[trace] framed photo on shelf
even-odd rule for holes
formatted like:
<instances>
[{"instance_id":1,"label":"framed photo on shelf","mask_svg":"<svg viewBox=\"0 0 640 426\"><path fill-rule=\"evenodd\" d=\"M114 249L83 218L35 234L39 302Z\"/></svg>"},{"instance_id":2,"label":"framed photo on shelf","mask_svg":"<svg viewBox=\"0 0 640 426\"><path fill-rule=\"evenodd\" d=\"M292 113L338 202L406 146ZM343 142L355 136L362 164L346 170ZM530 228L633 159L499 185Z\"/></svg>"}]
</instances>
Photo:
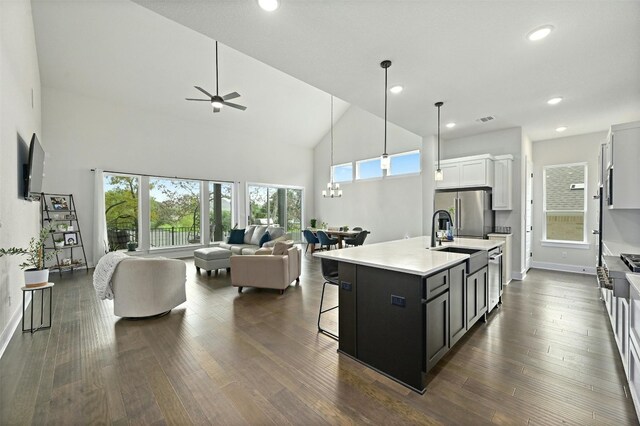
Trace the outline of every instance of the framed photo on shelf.
<instances>
[{"instance_id":1,"label":"framed photo on shelf","mask_svg":"<svg viewBox=\"0 0 640 426\"><path fill-rule=\"evenodd\" d=\"M68 210L68 204L67 199L66 197L58 196L54 196L50 197L51 206L52 206L53 210Z\"/></svg>"},{"instance_id":2,"label":"framed photo on shelf","mask_svg":"<svg viewBox=\"0 0 640 426\"><path fill-rule=\"evenodd\" d=\"M63 234L64 236L64 242L65 246L73 246L78 244L78 236L76 232L67 232Z\"/></svg>"}]
</instances>

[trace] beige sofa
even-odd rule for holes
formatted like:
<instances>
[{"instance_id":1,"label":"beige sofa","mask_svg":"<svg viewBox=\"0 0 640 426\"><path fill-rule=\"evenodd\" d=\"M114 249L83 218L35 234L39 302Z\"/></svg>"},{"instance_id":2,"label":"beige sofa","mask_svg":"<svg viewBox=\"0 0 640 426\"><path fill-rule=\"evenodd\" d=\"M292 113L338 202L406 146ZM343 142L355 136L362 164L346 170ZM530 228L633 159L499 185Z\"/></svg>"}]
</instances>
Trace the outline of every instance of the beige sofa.
<instances>
[{"instance_id":1,"label":"beige sofa","mask_svg":"<svg viewBox=\"0 0 640 426\"><path fill-rule=\"evenodd\" d=\"M272 250L267 248L261 249L254 255L231 256L231 277L232 285L238 288L238 293L242 292L243 287L251 287L275 289L280 290L280 295L294 281L299 282L301 271L301 251L291 243L278 242Z\"/></svg>"},{"instance_id":2,"label":"beige sofa","mask_svg":"<svg viewBox=\"0 0 640 426\"><path fill-rule=\"evenodd\" d=\"M121 317L136 318L153 316L167 312L186 301L185 287L186 283L186 264L182 260L159 258L129 258L119 262L111 278L114 297L114 315Z\"/></svg>"},{"instance_id":3,"label":"beige sofa","mask_svg":"<svg viewBox=\"0 0 640 426\"><path fill-rule=\"evenodd\" d=\"M254 255L260 247L259 244L260 240L265 233L265 232L269 232L271 238L269 242L265 243L263 247L273 247L276 242L290 239L291 238L289 234L285 233L284 228L278 226L256 225L250 225L245 230L244 239L244 243L240 244L230 244L227 242L218 242L210 244L211 248L216 246L230 250L233 255Z\"/></svg>"}]
</instances>

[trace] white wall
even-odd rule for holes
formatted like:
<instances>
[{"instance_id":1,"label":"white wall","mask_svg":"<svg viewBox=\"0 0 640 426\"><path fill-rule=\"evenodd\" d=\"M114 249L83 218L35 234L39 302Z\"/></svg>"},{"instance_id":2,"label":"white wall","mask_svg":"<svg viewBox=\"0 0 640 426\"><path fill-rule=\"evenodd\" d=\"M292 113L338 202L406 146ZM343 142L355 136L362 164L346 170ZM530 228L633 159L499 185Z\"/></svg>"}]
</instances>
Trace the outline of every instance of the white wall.
<instances>
[{"instance_id":1,"label":"white wall","mask_svg":"<svg viewBox=\"0 0 640 426\"><path fill-rule=\"evenodd\" d=\"M76 202L88 259L92 259L93 175L92 168L137 173L239 182L239 207L238 220L241 227L246 223L245 200L245 185L247 181L263 183L302 186L305 191L305 218L313 209L313 149L293 145L293 140L273 140L267 132L261 139L245 140L240 129L236 132L217 129L215 119L209 124L204 124L97 99L44 87L43 92L43 133L49 155L47 162L45 185L45 192L72 193Z\"/></svg>"},{"instance_id":2,"label":"white wall","mask_svg":"<svg viewBox=\"0 0 640 426\"><path fill-rule=\"evenodd\" d=\"M597 201L591 197L597 193L598 167L598 155L600 144L606 140L606 132L600 132L533 142L534 174L534 197L533 222L534 229L533 240L533 257L534 267L539 267L566 270L580 272L592 272L596 263L596 248L590 231L598 228ZM575 163L587 163L587 180L586 184L587 204L586 226L589 244L588 249L580 248L542 246L542 241L544 225L543 200L543 171L545 166Z\"/></svg>"},{"instance_id":3,"label":"white wall","mask_svg":"<svg viewBox=\"0 0 640 426\"><path fill-rule=\"evenodd\" d=\"M523 218L524 194L524 181L522 177L525 171L523 164L524 160L523 151L527 145L527 139L523 137L521 127L516 127L503 130L454 139L441 140L441 151L442 159L448 159L474 155L487 154L497 155L510 154L514 156L513 167L513 187L512 191L513 201L513 209L509 211L495 211L495 226L511 226L513 236L512 271L513 278L519 278L525 273L523 253L524 241L524 222Z\"/></svg>"},{"instance_id":4,"label":"white wall","mask_svg":"<svg viewBox=\"0 0 640 426\"><path fill-rule=\"evenodd\" d=\"M385 241L423 235L423 189L422 176L394 177L342 184L343 197L331 199L322 197L322 192L330 178L330 138L328 134L315 146L314 159L315 183L314 181L315 218L332 226L359 226L371 231L366 243ZM384 120L352 105L334 125L334 164L376 157L382 155L384 140ZM387 152L391 154L423 148L422 138L389 122L387 137Z\"/></svg>"},{"instance_id":5,"label":"white wall","mask_svg":"<svg viewBox=\"0 0 640 426\"><path fill-rule=\"evenodd\" d=\"M36 235L40 228L38 203L25 201L19 191L22 187L19 181L22 177L22 163L27 161L29 140L34 132L41 136L40 76L39 72L30 2L26 0L0 1L0 246L5 248L13 246L26 247L30 238ZM0 356L13 330L13 326L20 317L22 298L20 287L24 285L23 273L18 267L22 258L2 256L0 260ZM44 149L49 149L45 138L40 138Z\"/></svg>"}]
</instances>

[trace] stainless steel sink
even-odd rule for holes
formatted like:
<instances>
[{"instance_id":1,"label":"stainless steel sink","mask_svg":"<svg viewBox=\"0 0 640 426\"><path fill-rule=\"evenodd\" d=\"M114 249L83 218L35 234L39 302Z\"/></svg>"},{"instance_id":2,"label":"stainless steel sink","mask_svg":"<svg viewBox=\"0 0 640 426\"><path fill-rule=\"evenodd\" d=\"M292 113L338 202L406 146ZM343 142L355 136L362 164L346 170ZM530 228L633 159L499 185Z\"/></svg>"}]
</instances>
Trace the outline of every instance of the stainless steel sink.
<instances>
[{"instance_id":1,"label":"stainless steel sink","mask_svg":"<svg viewBox=\"0 0 640 426\"><path fill-rule=\"evenodd\" d=\"M466 271L468 275L480 269L488 264L488 252L485 250L472 249L452 246L443 246L441 247L434 247L430 250L438 251L456 253L464 254L468 254L470 258L466 260Z\"/></svg>"}]
</instances>

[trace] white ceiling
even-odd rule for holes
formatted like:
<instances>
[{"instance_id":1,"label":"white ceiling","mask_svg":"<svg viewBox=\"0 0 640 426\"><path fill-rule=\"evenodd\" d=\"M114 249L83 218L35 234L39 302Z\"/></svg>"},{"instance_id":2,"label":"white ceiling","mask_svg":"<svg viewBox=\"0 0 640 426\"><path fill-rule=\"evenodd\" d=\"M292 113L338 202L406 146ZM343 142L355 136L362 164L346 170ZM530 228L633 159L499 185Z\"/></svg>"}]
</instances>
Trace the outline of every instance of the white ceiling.
<instances>
[{"instance_id":1,"label":"white ceiling","mask_svg":"<svg viewBox=\"0 0 640 426\"><path fill-rule=\"evenodd\" d=\"M454 129L443 129L443 137L457 137L520 125L532 141L604 130L613 123L640 120L640 1L391 1L281 0L281 7L273 13L262 12L255 0L217 1L187 0L135 0L139 4L234 49L221 47L221 92L237 91L244 96L236 101L250 107L246 112L227 111L215 125L248 126L258 131L282 131L284 124L293 126L297 142L312 146L328 128L326 91L375 114L383 116L384 74L378 63L390 58L389 83L405 85L405 92L389 97L389 120L423 137L436 132L436 101L445 101L441 119L459 123ZM207 110L180 100L197 94L192 84L213 88L210 40L123 0L48 2L32 0L43 85L106 96L118 102L129 102L200 120L212 120ZM556 26L549 38L533 43L524 38L528 31L545 23ZM546 100L556 95L565 98L558 106L547 106ZM481 125L474 119L493 114L497 120ZM560 135L553 129L563 124L570 128ZM348 107L340 102L338 115ZM277 72L266 64L293 77Z\"/></svg>"},{"instance_id":2,"label":"white ceiling","mask_svg":"<svg viewBox=\"0 0 640 426\"><path fill-rule=\"evenodd\" d=\"M210 127L212 136L234 135L234 140L264 141L267 150L269 141L313 147L326 133L330 125L330 95L312 86L219 43L220 95L236 91L242 96L231 101L248 107L244 112L227 107L214 116L210 104L205 102L189 102L184 99L205 97L192 86L198 85L215 94L214 61L214 40L178 24L127 0L80 0L64 1L32 0L33 13L41 81L45 88L62 90L161 115L169 115ZM348 109L349 104L336 99L334 116L336 120Z\"/></svg>"}]
</instances>

